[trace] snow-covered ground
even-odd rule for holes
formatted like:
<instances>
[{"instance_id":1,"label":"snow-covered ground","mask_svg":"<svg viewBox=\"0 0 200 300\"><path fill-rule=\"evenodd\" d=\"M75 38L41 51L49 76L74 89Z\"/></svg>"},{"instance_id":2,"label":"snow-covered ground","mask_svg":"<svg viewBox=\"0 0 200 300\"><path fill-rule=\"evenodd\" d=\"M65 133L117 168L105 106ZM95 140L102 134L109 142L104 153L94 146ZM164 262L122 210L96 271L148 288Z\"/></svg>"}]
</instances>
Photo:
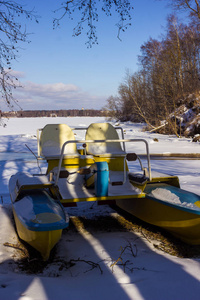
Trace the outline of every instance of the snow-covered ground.
<instances>
[{"instance_id":1,"label":"snow-covered ground","mask_svg":"<svg viewBox=\"0 0 200 300\"><path fill-rule=\"evenodd\" d=\"M18 240L15 230L8 191L8 183L10 176L18 171L27 171L31 173L38 173L37 161L27 148L25 144L36 154L37 148L36 130L49 123L66 123L71 127L87 126L94 122L105 122L104 118L81 117L72 117L70 118L56 118L12 119L8 120L6 128L0 127L0 198L2 203L0 207L0 299L40 300L53 299L71 300L106 299L124 300L128 299L169 300L200 299L200 258L179 258L165 253L159 250L140 233L129 230L120 229L118 214L108 206L98 206L92 203L83 203L77 208L67 208L73 223L72 230L64 230L61 240L57 246L54 256L41 273L27 274L26 269L19 266L22 261L22 250L5 245L18 245ZM179 139L173 136L165 136L146 132L142 132L142 124L122 123L126 138L144 138L149 142L150 153L200 153L200 144L185 138ZM200 194L199 186L200 178L200 160L151 160L152 170L178 175L182 188ZM143 143L136 144L128 146L130 150L140 154L144 154L145 150ZM84 134L77 131L77 139L84 138ZM44 171L47 164L41 163L41 167ZM116 228L113 224L118 224ZM90 222L90 226L86 226Z\"/></svg>"}]
</instances>

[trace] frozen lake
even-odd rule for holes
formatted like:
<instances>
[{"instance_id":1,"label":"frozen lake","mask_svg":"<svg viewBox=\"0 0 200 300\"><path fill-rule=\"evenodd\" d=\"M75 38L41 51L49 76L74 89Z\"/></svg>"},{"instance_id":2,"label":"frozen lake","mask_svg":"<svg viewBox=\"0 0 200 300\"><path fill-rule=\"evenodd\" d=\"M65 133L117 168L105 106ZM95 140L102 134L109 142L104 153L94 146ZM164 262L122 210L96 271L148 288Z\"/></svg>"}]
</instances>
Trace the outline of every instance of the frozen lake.
<instances>
[{"instance_id":1,"label":"frozen lake","mask_svg":"<svg viewBox=\"0 0 200 300\"><path fill-rule=\"evenodd\" d=\"M20 160L29 161L36 160L33 154L32 153L24 152L17 152L9 151L7 152L0 152L0 161L11 161Z\"/></svg>"}]
</instances>

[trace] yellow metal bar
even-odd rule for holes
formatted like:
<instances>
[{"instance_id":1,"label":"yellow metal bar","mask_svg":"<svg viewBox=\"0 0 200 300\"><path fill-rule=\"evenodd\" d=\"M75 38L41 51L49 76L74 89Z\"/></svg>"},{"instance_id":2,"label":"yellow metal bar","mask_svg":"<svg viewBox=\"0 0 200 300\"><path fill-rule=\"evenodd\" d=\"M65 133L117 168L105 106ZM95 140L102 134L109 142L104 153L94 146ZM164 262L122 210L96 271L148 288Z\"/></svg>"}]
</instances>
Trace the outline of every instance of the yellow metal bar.
<instances>
[{"instance_id":1,"label":"yellow metal bar","mask_svg":"<svg viewBox=\"0 0 200 300\"><path fill-rule=\"evenodd\" d=\"M132 195L128 195L112 196L95 197L83 198L78 198L66 199L62 199L60 200L62 204L73 203L82 202L99 201L115 200L120 199L124 199L122 200L128 199L143 198L145 197L145 193L141 193L141 194Z\"/></svg>"}]
</instances>

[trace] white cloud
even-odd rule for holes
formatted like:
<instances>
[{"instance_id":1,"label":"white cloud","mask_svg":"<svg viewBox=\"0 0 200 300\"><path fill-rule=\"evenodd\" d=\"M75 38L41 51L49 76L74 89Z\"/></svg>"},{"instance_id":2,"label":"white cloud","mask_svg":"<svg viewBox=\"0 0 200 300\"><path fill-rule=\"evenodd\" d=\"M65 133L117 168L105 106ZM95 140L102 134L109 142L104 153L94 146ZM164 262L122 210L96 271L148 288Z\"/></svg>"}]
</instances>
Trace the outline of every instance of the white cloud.
<instances>
[{"instance_id":1,"label":"white cloud","mask_svg":"<svg viewBox=\"0 0 200 300\"><path fill-rule=\"evenodd\" d=\"M75 92L78 92L79 88L76 86L72 84L57 83L49 84L38 84L31 82L27 82L23 85L23 89L21 92L25 94L30 94L33 96L47 97L55 97L55 96L59 98L66 97L67 94Z\"/></svg>"},{"instance_id":2,"label":"white cloud","mask_svg":"<svg viewBox=\"0 0 200 300\"><path fill-rule=\"evenodd\" d=\"M57 83L49 84L38 84L30 82L28 82L24 85L24 89L27 91L30 91L44 93L53 93L62 92L77 91L78 89L78 87L72 84Z\"/></svg>"},{"instance_id":3,"label":"white cloud","mask_svg":"<svg viewBox=\"0 0 200 300\"><path fill-rule=\"evenodd\" d=\"M81 109L82 107L86 108L101 109L105 104L106 98L101 97L97 95L92 95L89 93L82 90L77 86L73 84L66 84L61 82L57 83L47 84L39 84L29 81L23 83L23 88L19 88L16 90L14 95L19 101L20 106L25 110L28 109L64 109Z\"/></svg>"},{"instance_id":4,"label":"white cloud","mask_svg":"<svg viewBox=\"0 0 200 300\"><path fill-rule=\"evenodd\" d=\"M11 68L11 70L7 69L5 69L5 72L10 74L10 75L19 78L17 79L22 78L26 77L25 76L25 73L21 71L12 70Z\"/></svg>"}]
</instances>

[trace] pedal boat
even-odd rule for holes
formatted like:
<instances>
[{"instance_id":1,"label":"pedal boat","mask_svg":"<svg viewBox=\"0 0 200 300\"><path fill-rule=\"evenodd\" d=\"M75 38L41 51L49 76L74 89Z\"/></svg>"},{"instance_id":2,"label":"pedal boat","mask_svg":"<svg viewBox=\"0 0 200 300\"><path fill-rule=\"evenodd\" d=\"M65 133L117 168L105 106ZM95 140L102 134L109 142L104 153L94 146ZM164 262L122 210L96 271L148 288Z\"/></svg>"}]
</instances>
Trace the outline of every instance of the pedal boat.
<instances>
[{"instance_id":1,"label":"pedal boat","mask_svg":"<svg viewBox=\"0 0 200 300\"><path fill-rule=\"evenodd\" d=\"M41 176L35 177L29 174L23 173L18 173L10 178L9 184L9 188L12 204L12 208L17 231L19 238L27 243L37 250L45 261L48 260L52 248L57 244L61 237L62 231L64 228L68 227L69 219L64 210L61 203L53 198L51 195L51 185L45 176Z\"/></svg>"},{"instance_id":2,"label":"pedal boat","mask_svg":"<svg viewBox=\"0 0 200 300\"><path fill-rule=\"evenodd\" d=\"M38 159L43 158L48 162L48 168L47 172L51 182L56 189L59 195L60 201L64 206L76 206L78 202L85 201L98 201L99 204L115 202L117 206L144 221L165 229L183 241L190 244L200 244L200 196L184 190L180 188L178 177L151 171L149 148L145 139L124 139L122 127L114 128L110 123L93 123L87 128L82 128L86 131L85 140L75 140L72 130L65 124L50 124L45 126L38 137ZM128 143L137 143L139 142L145 144L147 162L144 168L142 162L139 156L134 153L127 153L125 145ZM133 172L129 172L129 166L133 167L138 161L141 167L141 171ZM77 145L82 145L82 149L78 150ZM120 139L117 131L119 128L121 137ZM59 149L56 154L55 149Z\"/></svg>"}]
</instances>

